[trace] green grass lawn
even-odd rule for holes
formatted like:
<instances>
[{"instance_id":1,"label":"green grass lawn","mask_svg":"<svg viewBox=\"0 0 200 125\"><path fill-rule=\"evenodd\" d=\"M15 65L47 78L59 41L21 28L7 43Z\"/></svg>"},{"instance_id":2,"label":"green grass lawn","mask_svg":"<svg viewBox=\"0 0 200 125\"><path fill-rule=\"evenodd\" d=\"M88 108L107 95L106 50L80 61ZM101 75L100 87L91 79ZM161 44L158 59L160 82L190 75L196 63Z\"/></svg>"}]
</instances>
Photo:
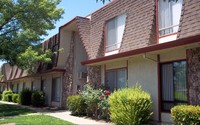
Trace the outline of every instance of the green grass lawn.
<instances>
[{"instance_id":1,"label":"green grass lawn","mask_svg":"<svg viewBox=\"0 0 200 125\"><path fill-rule=\"evenodd\" d=\"M0 118L3 117L10 116L23 115L35 112L33 111L28 109L13 105L6 104L0 103Z\"/></svg>"},{"instance_id":2,"label":"green grass lawn","mask_svg":"<svg viewBox=\"0 0 200 125\"><path fill-rule=\"evenodd\" d=\"M29 115L27 116L17 116L13 118L9 118L4 120L0 120L0 124L11 123L16 123L16 125L75 125L71 123L63 120L60 120L60 119L45 115Z\"/></svg>"}]
</instances>

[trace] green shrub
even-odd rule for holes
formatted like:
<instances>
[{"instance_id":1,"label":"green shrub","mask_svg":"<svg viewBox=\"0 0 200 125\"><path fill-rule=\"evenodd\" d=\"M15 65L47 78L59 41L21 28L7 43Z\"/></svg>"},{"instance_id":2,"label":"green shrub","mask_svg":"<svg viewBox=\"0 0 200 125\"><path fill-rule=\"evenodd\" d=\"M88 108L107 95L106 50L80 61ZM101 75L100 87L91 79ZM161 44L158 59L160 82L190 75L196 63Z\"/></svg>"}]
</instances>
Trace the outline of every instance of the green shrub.
<instances>
[{"instance_id":1,"label":"green shrub","mask_svg":"<svg viewBox=\"0 0 200 125\"><path fill-rule=\"evenodd\" d=\"M172 118L176 124L181 125L199 125L200 123L200 106L184 105L179 105L181 106L176 106L171 109L171 114Z\"/></svg>"},{"instance_id":2,"label":"green shrub","mask_svg":"<svg viewBox=\"0 0 200 125\"><path fill-rule=\"evenodd\" d=\"M97 118L98 116L98 104L101 100L100 97L102 93L100 90L96 90L91 87L92 86L86 85L84 89L81 93L81 96L84 98L85 102L86 106L87 104L86 112L87 116L91 117L92 116Z\"/></svg>"},{"instance_id":3,"label":"green shrub","mask_svg":"<svg viewBox=\"0 0 200 125\"><path fill-rule=\"evenodd\" d=\"M36 107L40 107L44 106L45 102L45 93L42 91L34 91L32 94L31 99L32 105Z\"/></svg>"},{"instance_id":4,"label":"green shrub","mask_svg":"<svg viewBox=\"0 0 200 125\"><path fill-rule=\"evenodd\" d=\"M67 107L69 110L70 112L71 110L72 115L76 115L80 116L81 115L85 115L86 113L86 106L85 101L83 97L79 95L75 95L73 96L69 96L67 99Z\"/></svg>"},{"instance_id":5,"label":"green shrub","mask_svg":"<svg viewBox=\"0 0 200 125\"><path fill-rule=\"evenodd\" d=\"M4 92L3 90L2 99L4 101L12 101L12 94L13 94L12 90L5 90Z\"/></svg>"},{"instance_id":6,"label":"green shrub","mask_svg":"<svg viewBox=\"0 0 200 125\"><path fill-rule=\"evenodd\" d=\"M31 105L31 99L32 91L28 89L24 89L24 91L23 89L19 96L18 102L23 105Z\"/></svg>"},{"instance_id":7,"label":"green shrub","mask_svg":"<svg viewBox=\"0 0 200 125\"><path fill-rule=\"evenodd\" d=\"M115 91L110 95L109 100L110 109L109 107L110 115L110 117L111 121L117 124L138 125L141 124L145 124L149 119L152 114L151 110L152 104L151 98L149 93L146 92L141 89L141 86L138 86L138 85L134 88L127 88Z\"/></svg>"},{"instance_id":8,"label":"green shrub","mask_svg":"<svg viewBox=\"0 0 200 125\"><path fill-rule=\"evenodd\" d=\"M2 94L0 94L0 100L2 100Z\"/></svg>"},{"instance_id":9,"label":"green shrub","mask_svg":"<svg viewBox=\"0 0 200 125\"><path fill-rule=\"evenodd\" d=\"M19 94L13 94L12 97L12 102L17 103L18 101L17 102Z\"/></svg>"}]
</instances>

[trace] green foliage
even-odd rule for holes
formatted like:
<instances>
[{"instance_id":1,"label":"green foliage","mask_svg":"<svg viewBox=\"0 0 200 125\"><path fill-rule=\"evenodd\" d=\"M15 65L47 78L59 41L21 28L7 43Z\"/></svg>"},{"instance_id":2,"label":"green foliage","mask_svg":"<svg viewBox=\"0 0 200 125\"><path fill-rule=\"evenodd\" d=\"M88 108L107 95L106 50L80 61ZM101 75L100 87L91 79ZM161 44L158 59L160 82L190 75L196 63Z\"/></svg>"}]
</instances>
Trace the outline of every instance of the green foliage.
<instances>
[{"instance_id":1,"label":"green foliage","mask_svg":"<svg viewBox=\"0 0 200 125\"><path fill-rule=\"evenodd\" d=\"M12 102L17 103L18 102L19 94L13 94L12 97Z\"/></svg>"},{"instance_id":2,"label":"green foliage","mask_svg":"<svg viewBox=\"0 0 200 125\"><path fill-rule=\"evenodd\" d=\"M29 109L20 107L16 105L6 104L0 103L0 118L8 116L11 116L24 115L31 113L33 113L33 111Z\"/></svg>"},{"instance_id":3,"label":"green foliage","mask_svg":"<svg viewBox=\"0 0 200 125\"><path fill-rule=\"evenodd\" d=\"M92 116L97 117L98 105L98 104L101 100L100 98L101 92L100 90L96 90L91 87L92 86L86 85L84 89L81 93L81 96L84 98L85 102L86 106L87 104L86 112L87 116Z\"/></svg>"},{"instance_id":4,"label":"green foliage","mask_svg":"<svg viewBox=\"0 0 200 125\"><path fill-rule=\"evenodd\" d=\"M137 125L142 124L147 122L152 114L151 110L152 104L151 98L149 93L146 92L141 89L141 86L138 86L138 85L134 88L126 88L119 90L113 92L109 97L109 103L110 107L109 109L110 113L110 117L111 121L117 124L118 124Z\"/></svg>"},{"instance_id":5,"label":"green foliage","mask_svg":"<svg viewBox=\"0 0 200 125\"><path fill-rule=\"evenodd\" d=\"M0 100L2 100L2 94L0 94Z\"/></svg>"},{"instance_id":6,"label":"green foliage","mask_svg":"<svg viewBox=\"0 0 200 125\"><path fill-rule=\"evenodd\" d=\"M108 108L109 110L108 98L110 94L110 91L106 90L101 90L102 94L100 96L100 102L98 104L99 113L99 117L101 117L101 119L109 119L109 112Z\"/></svg>"},{"instance_id":7,"label":"green foliage","mask_svg":"<svg viewBox=\"0 0 200 125\"><path fill-rule=\"evenodd\" d=\"M171 114L172 118L176 124L181 125L199 125L200 123L200 106L184 105L178 105L180 106L176 106L171 109Z\"/></svg>"},{"instance_id":8,"label":"green foliage","mask_svg":"<svg viewBox=\"0 0 200 125\"><path fill-rule=\"evenodd\" d=\"M57 8L57 6L60 2L62 0L0 0L0 33L0 59L2 59L6 60L10 62L16 62L16 58L19 53L24 52L27 47L30 46L38 44L41 40L41 36L45 35L47 34L47 30L50 30L55 28L55 24L61 17L61 16L64 12L65 11L61 8Z\"/></svg>"},{"instance_id":9,"label":"green foliage","mask_svg":"<svg viewBox=\"0 0 200 125\"><path fill-rule=\"evenodd\" d=\"M53 54L51 50L48 50L42 51L42 49L35 50L31 47L33 46L29 46L24 53L19 54L18 58L17 59L17 65L21 68L28 71L31 75L31 73L35 73L36 72L39 65L39 63L44 62L51 62L51 57Z\"/></svg>"},{"instance_id":10,"label":"green foliage","mask_svg":"<svg viewBox=\"0 0 200 125\"><path fill-rule=\"evenodd\" d=\"M40 107L44 106L45 102L45 93L42 91L34 91L32 94L31 99L32 105L36 107Z\"/></svg>"},{"instance_id":11,"label":"green foliage","mask_svg":"<svg viewBox=\"0 0 200 125\"><path fill-rule=\"evenodd\" d=\"M79 95L72 95L74 96L69 96L67 99L67 107L69 110L70 112L71 110L72 115L76 115L80 116L81 115L85 115L86 113L86 106L85 101L83 97Z\"/></svg>"},{"instance_id":12,"label":"green foliage","mask_svg":"<svg viewBox=\"0 0 200 125\"><path fill-rule=\"evenodd\" d=\"M0 124L6 124L6 125L11 123L15 123L17 125L75 125L72 123L67 121L61 120L61 119L46 115L28 115L24 116L18 116L10 118L7 118L3 120L0 120Z\"/></svg>"},{"instance_id":13,"label":"green foliage","mask_svg":"<svg viewBox=\"0 0 200 125\"><path fill-rule=\"evenodd\" d=\"M23 89L19 96L18 102L23 105L31 105L31 99L32 91L28 89L24 89L24 91Z\"/></svg>"},{"instance_id":14,"label":"green foliage","mask_svg":"<svg viewBox=\"0 0 200 125\"><path fill-rule=\"evenodd\" d=\"M3 90L2 99L4 101L12 101L12 94L13 94L12 90L5 90L4 92Z\"/></svg>"}]
</instances>

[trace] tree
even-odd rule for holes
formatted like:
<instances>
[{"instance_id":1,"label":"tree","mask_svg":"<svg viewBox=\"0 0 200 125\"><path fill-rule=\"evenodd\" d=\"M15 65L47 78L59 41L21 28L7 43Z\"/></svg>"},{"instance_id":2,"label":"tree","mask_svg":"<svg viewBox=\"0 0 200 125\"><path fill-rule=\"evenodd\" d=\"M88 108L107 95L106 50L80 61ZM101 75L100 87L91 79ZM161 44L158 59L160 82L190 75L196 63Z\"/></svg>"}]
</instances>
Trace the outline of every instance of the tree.
<instances>
[{"instance_id":1,"label":"tree","mask_svg":"<svg viewBox=\"0 0 200 125\"><path fill-rule=\"evenodd\" d=\"M29 46L33 46L39 44L42 39L41 38L42 35L47 35L47 30L52 30L55 26L55 22L59 20L64 11L60 8L57 8L57 6L60 2L60 0L0 0L0 60L6 60L12 63L16 63L16 60L19 53L24 52L27 48Z\"/></svg>"},{"instance_id":2,"label":"tree","mask_svg":"<svg viewBox=\"0 0 200 125\"><path fill-rule=\"evenodd\" d=\"M53 54L51 50L48 50L50 49L44 51L40 48L37 50L35 50L31 47L33 46L29 46L25 51L24 53L19 54L19 56L17 58L17 65L21 68L28 71L29 74L32 74L37 72L38 67L41 62L47 62L45 63L51 62L51 58Z\"/></svg>"}]
</instances>

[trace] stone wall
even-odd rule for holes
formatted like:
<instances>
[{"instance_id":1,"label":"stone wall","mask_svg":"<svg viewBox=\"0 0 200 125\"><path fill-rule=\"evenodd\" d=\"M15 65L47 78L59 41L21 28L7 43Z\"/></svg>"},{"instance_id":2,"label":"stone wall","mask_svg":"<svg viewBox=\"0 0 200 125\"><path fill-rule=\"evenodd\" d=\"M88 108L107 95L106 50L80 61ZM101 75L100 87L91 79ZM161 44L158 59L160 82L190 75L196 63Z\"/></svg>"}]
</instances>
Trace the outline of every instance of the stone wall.
<instances>
[{"instance_id":1,"label":"stone wall","mask_svg":"<svg viewBox=\"0 0 200 125\"><path fill-rule=\"evenodd\" d=\"M75 34L73 31L72 36L70 43L70 47L69 56L67 58L65 70L66 70L64 75L62 87L63 91L62 89L62 107L64 107L65 109L66 105L66 100L67 96L72 95L73 93L73 76L74 60L74 54L75 38Z\"/></svg>"},{"instance_id":2,"label":"stone wall","mask_svg":"<svg viewBox=\"0 0 200 125\"><path fill-rule=\"evenodd\" d=\"M189 93L189 100L190 104L196 105L200 105L200 48L195 48L193 49L188 49L187 52L187 75L188 79Z\"/></svg>"},{"instance_id":3,"label":"stone wall","mask_svg":"<svg viewBox=\"0 0 200 125\"><path fill-rule=\"evenodd\" d=\"M97 88L98 85L101 84L101 66L89 66L87 67L88 75L87 83L95 88Z\"/></svg>"}]
</instances>

